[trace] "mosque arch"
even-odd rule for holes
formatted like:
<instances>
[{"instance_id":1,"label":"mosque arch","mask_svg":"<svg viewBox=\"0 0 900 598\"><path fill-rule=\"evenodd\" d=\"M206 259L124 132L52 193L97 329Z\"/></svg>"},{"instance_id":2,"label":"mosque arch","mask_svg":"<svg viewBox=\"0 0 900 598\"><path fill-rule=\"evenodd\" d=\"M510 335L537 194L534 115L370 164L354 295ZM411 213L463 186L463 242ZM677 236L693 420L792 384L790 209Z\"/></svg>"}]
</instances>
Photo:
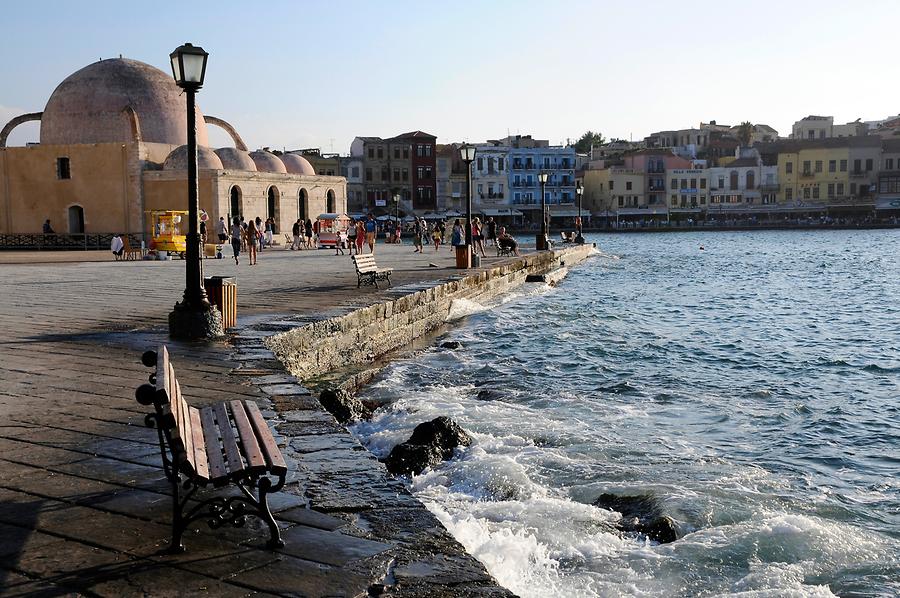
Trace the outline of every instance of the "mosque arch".
<instances>
[{"instance_id":1,"label":"mosque arch","mask_svg":"<svg viewBox=\"0 0 900 598\"><path fill-rule=\"evenodd\" d=\"M0 131L0 147L6 147L6 143L9 135L16 127L26 122L35 121L40 121L44 112L36 112L21 115L10 120Z\"/></svg>"},{"instance_id":2,"label":"mosque arch","mask_svg":"<svg viewBox=\"0 0 900 598\"><path fill-rule=\"evenodd\" d=\"M68 210L68 230L69 234L82 234L85 232L84 217L84 210L82 206L77 204L69 207Z\"/></svg>"},{"instance_id":3,"label":"mosque arch","mask_svg":"<svg viewBox=\"0 0 900 598\"><path fill-rule=\"evenodd\" d=\"M333 190L329 189L326 196L326 213L333 213L336 211L336 207L335 194Z\"/></svg>"},{"instance_id":4,"label":"mosque arch","mask_svg":"<svg viewBox=\"0 0 900 598\"><path fill-rule=\"evenodd\" d=\"M230 197L230 216L233 220L235 216L239 217L243 215L242 206L242 189L237 185L233 185L231 188L229 193Z\"/></svg>"},{"instance_id":5,"label":"mosque arch","mask_svg":"<svg viewBox=\"0 0 900 598\"><path fill-rule=\"evenodd\" d=\"M309 218L309 198L308 193L305 188L300 188L298 196L298 218L304 221Z\"/></svg>"},{"instance_id":6,"label":"mosque arch","mask_svg":"<svg viewBox=\"0 0 900 598\"><path fill-rule=\"evenodd\" d=\"M278 224L280 216L280 194L276 186L272 185L267 189L267 218L273 218L276 228ZM278 232L276 229L272 232Z\"/></svg>"}]
</instances>

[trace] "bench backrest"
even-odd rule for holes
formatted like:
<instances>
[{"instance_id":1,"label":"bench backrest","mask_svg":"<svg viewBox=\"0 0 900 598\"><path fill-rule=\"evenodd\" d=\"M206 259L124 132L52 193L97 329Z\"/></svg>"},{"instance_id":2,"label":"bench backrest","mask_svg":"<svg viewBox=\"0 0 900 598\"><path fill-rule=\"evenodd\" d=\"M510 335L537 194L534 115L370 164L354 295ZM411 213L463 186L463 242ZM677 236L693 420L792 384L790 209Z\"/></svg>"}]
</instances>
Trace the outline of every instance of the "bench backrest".
<instances>
[{"instance_id":1,"label":"bench backrest","mask_svg":"<svg viewBox=\"0 0 900 598\"><path fill-rule=\"evenodd\" d=\"M157 353L156 378L156 387L163 418L163 423L167 428L172 461L177 468L189 475L197 474L204 477L208 477L208 471L202 471L206 466L205 448L199 411L189 407L183 396L165 345L161 345Z\"/></svg>"},{"instance_id":2,"label":"bench backrest","mask_svg":"<svg viewBox=\"0 0 900 598\"><path fill-rule=\"evenodd\" d=\"M374 256L371 254L365 254L363 255L356 255L352 256L355 264L356 270L360 273L365 273L377 271L378 269Z\"/></svg>"}]
</instances>

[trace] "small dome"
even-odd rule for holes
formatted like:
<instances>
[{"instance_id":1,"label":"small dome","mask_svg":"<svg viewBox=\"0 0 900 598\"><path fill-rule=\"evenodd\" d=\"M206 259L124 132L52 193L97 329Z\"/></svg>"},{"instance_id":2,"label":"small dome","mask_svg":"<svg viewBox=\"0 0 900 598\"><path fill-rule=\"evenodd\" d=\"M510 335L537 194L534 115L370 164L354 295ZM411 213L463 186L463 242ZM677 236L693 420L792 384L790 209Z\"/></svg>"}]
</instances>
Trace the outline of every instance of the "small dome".
<instances>
[{"instance_id":1,"label":"small dome","mask_svg":"<svg viewBox=\"0 0 900 598\"><path fill-rule=\"evenodd\" d=\"M127 59L108 59L93 63L75 72L60 83L49 98L41 119L40 143L45 144L83 144L132 141L134 137L131 119L124 110L131 107L136 115L142 140L146 142L180 145L187 143L185 99L171 75L143 62ZM206 124L198 107L196 114L197 141L200 146L208 145Z\"/></svg>"},{"instance_id":2,"label":"small dome","mask_svg":"<svg viewBox=\"0 0 900 598\"><path fill-rule=\"evenodd\" d=\"M288 173L292 174L307 175L315 175L315 169L307 159L297 154L289 153L281 156L281 161L283 162Z\"/></svg>"},{"instance_id":3,"label":"small dome","mask_svg":"<svg viewBox=\"0 0 900 598\"><path fill-rule=\"evenodd\" d=\"M187 170L188 166L188 151L186 145L182 145L171 152L166 159L163 165L163 170ZM198 146L198 169L208 169L221 170L224 168L221 159L210 148Z\"/></svg>"},{"instance_id":4,"label":"small dome","mask_svg":"<svg viewBox=\"0 0 900 598\"><path fill-rule=\"evenodd\" d=\"M220 159L224 168L228 169L244 171L257 171L257 167L253 160L250 156L249 152L230 147L225 147L214 150L214 152Z\"/></svg>"},{"instance_id":5,"label":"small dome","mask_svg":"<svg viewBox=\"0 0 900 598\"><path fill-rule=\"evenodd\" d=\"M263 150L257 150L249 154L256 166L258 171L262 172L283 173L287 173L284 163L276 156L270 152Z\"/></svg>"}]
</instances>

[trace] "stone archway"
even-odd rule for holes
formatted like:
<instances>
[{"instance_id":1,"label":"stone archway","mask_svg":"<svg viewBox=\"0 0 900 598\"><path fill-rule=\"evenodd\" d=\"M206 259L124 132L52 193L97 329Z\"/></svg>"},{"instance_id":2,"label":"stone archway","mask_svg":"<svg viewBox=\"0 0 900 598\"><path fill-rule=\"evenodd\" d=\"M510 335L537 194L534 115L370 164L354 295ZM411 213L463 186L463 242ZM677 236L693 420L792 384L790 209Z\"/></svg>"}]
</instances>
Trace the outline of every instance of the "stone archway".
<instances>
[{"instance_id":1,"label":"stone archway","mask_svg":"<svg viewBox=\"0 0 900 598\"><path fill-rule=\"evenodd\" d=\"M333 190L329 189L326 196L326 213L335 213L336 209L336 205L335 194Z\"/></svg>"},{"instance_id":2,"label":"stone archway","mask_svg":"<svg viewBox=\"0 0 900 598\"><path fill-rule=\"evenodd\" d=\"M242 191L240 187L236 185L233 185L230 190L230 216L232 219L236 216L240 218L243 214L242 205Z\"/></svg>"},{"instance_id":3,"label":"stone archway","mask_svg":"<svg viewBox=\"0 0 900 598\"><path fill-rule=\"evenodd\" d=\"M85 232L84 219L84 210L82 206L78 205L73 205L68 208L68 230L69 234L82 234Z\"/></svg>"},{"instance_id":4,"label":"stone archway","mask_svg":"<svg viewBox=\"0 0 900 598\"><path fill-rule=\"evenodd\" d=\"M301 221L305 222L305 220L309 218L309 198L308 193L305 188L300 188L298 196L298 217Z\"/></svg>"},{"instance_id":5,"label":"stone archway","mask_svg":"<svg viewBox=\"0 0 900 598\"><path fill-rule=\"evenodd\" d=\"M267 218L272 218L274 223L274 227L273 233L277 233L280 222L280 191L273 185L268 188L267 193L267 208L266 212Z\"/></svg>"}]
</instances>

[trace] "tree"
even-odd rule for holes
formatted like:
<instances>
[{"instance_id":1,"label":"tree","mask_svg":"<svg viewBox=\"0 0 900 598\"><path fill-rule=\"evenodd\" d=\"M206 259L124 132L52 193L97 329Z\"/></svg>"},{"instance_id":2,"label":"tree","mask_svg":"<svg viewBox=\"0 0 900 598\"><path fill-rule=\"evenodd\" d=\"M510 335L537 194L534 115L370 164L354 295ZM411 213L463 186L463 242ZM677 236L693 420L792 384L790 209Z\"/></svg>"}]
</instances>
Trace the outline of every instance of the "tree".
<instances>
[{"instance_id":1,"label":"tree","mask_svg":"<svg viewBox=\"0 0 900 598\"><path fill-rule=\"evenodd\" d=\"M738 126L737 137L742 146L746 147L750 146L754 128L755 128L752 123L748 121L744 121Z\"/></svg>"},{"instance_id":2,"label":"tree","mask_svg":"<svg viewBox=\"0 0 900 598\"><path fill-rule=\"evenodd\" d=\"M577 153L589 153L592 146L604 144L605 140L600 132L593 132L589 130L583 134L573 146Z\"/></svg>"}]
</instances>

